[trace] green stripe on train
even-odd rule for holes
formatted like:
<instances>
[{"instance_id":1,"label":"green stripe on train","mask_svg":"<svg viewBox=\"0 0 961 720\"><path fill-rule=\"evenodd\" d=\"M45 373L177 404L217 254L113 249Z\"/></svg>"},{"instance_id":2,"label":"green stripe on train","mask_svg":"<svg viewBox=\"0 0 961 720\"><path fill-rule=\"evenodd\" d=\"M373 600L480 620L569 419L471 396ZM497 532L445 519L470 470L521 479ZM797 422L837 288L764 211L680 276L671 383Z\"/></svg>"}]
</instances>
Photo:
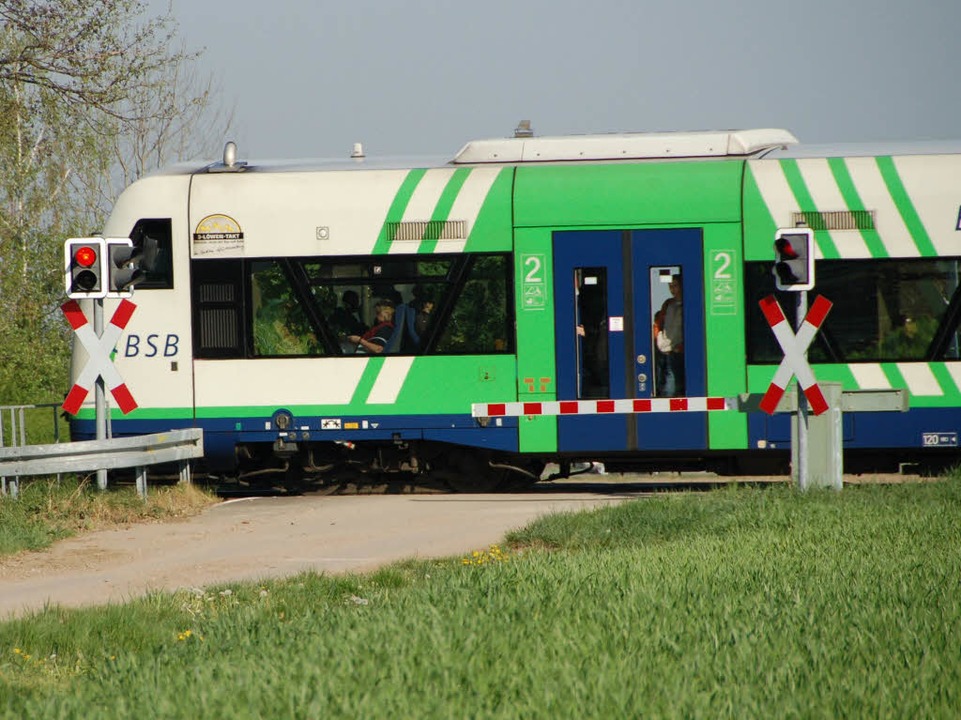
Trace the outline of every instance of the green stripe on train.
<instances>
[{"instance_id":1,"label":"green stripe on train","mask_svg":"<svg viewBox=\"0 0 961 720\"><path fill-rule=\"evenodd\" d=\"M514 182L514 168L504 168L500 172L489 190L478 214L465 247L465 251L480 252L509 251L513 249L513 212L512 201Z\"/></svg>"},{"instance_id":2,"label":"green stripe on train","mask_svg":"<svg viewBox=\"0 0 961 720\"><path fill-rule=\"evenodd\" d=\"M817 207L804 180L797 159L786 159L780 161L786 178L797 203L802 212L807 211L816 211ZM841 257L838 249L829 231L825 230L815 230L815 240L823 258L828 259L835 259Z\"/></svg>"},{"instance_id":3,"label":"green stripe on train","mask_svg":"<svg viewBox=\"0 0 961 720\"><path fill-rule=\"evenodd\" d=\"M393 200L383 223L379 234L372 251L373 255L386 254L389 250L391 240L388 236L388 228L394 223L400 222L417 186L426 174L426 169L416 169L409 171Z\"/></svg>"},{"instance_id":4,"label":"green stripe on train","mask_svg":"<svg viewBox=\"0 0 961 720\"><path fill-rule=\"evenodd\" d=\"M766 260L773 262L773 245L775 233L778 228L770 209L764 200L751 165L747 163L744 180L743 203L744 249L744 261Z\"/></svg>"},{"instance_id":5,"label":"green stripe on train","mask_svg":"<svg viewBox=\"0 0 961 720\"><path fill-rule=\"evenodd\" d=\"M431 216L427 230L418 248L418 253L433 253L436 249L437 243L444 221L448 220L450 211L470 172L471 168L458 168L451 176L445 186Z\"/></svg>"},{"instance_id":6,"label":"green stripe on train","mask_svg":"<svg viewBox=\"0 0 961 720\"><path fill-rule=\"evenodd\" d=\"M862 201L850 173L845 158L830 158L828 163L848 210L852 212L863 212L869 210ZM859 230L872 257L877 258L885 258L889 256L888 252L875 228Z\"/></svg>"},{"instance_id":7,"label":"green stripe on train","mask_svg":"<svg viewBox=\"0 0 961 720\"><path fill-rule=\"evenodd\" d=\"M912 201L903 184L892 157L876 157L876 162L890 194L919 252L923 256L934 256L938 254L928 234Z\"/></svg>"}]
</instances>

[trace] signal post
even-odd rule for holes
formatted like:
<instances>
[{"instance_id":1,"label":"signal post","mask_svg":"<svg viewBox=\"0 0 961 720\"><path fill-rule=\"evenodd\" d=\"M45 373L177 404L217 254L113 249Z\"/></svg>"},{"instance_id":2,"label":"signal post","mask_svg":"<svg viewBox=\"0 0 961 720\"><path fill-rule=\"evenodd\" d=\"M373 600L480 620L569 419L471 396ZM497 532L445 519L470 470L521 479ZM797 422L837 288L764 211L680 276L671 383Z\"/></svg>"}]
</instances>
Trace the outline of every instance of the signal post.
<instances>
[{"instance_id":1,"label":"signal post","mask_svg":"<svg viewBox=\"0 0 961 720\"><path fill-rule=\"evenodd\" d=\"M807 292L814 287L815 276L814 265L815 246L813 229L805 227L778 230L775 235L775 263L773 271L777 290L794 292L796 300L795 335L789 339L779 332L768 307L764 307L768 299L762 300L762 307L785 353L784 363L789 363L797 377L797 432L792 434L792 440L796 438L796 447L792 446L793 471L800 489L805 490L809 485L808 469L810 465L808 397L814 400L814 413L819 414L829 409L807 361L807 348L831 307L831 302L819 297L813 317L809 317ZM762 401L762 409L773 414L777 399L773 404ZM777 385L777 376L765 397L765 401ZM805 323L814 330L806 332Z\"/></svg>"},{"instance_id":2,"label":"signal post","mask_svg":"<svg viewBox=\"0 0 961 720\"><path fill-rule=\"evenodd\" d=\"M80 376L94 374L96 440L107 439L106 374L118 381L111 388L124 414L138 407L110 361L109 352L100 346L100 340L104 338L104 297L123 298L129 307L122 307L111 321L117 328L105 340L116 340L136 306L125 299L132 296L134 284L143 276L139 265L140 257L129 238L72 238L64 243L64 277L66 294L69 300L62 308L68 320L89 353L88 366ZM71 389L63 406L68 413L77 414L89 389L83 381ZM83 331L86 319L77 303L77 299L93 299L93 339L89 328ZM98 486L102 491L107 485L107 469L98 469Z\"/></svg>"}]
</instances>

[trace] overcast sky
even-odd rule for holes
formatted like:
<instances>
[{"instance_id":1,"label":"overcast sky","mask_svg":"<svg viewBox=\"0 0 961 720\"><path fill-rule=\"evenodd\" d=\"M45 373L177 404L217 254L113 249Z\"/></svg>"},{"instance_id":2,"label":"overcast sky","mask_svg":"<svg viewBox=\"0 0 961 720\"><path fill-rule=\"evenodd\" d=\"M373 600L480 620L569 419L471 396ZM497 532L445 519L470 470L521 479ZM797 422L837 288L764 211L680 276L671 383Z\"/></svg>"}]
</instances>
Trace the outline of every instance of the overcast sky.
<instances>
[{"instance_id":1,"label":"overcast sky","mask_svg":"<svg viewBox=\"0 0 961 720\"><path fill-rule=\"evenodd\" d=\"M784 127L805 143L961 138L961 0L660 0L173 0L173 11L189 48L205 48L203 69L220 77L224 101L236 108L233 133L241 158L343 157L355 142L363 142L368 155L453 155L467 140L509 136L520 119L530 119L536 134ZM150 8L162 12L169 0L148 0Z\"/></svg>"}]
</instances>

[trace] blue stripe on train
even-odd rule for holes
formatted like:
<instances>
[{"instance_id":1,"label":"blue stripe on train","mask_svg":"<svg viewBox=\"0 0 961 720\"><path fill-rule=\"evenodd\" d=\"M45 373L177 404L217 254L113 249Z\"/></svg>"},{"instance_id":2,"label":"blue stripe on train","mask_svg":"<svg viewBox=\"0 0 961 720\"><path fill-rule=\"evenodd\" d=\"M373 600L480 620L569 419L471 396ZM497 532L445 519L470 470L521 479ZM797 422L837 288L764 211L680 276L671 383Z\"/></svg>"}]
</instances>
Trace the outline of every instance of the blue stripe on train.
<instances>
[{"instance_id":1,"label":"blue stripe on train","mask_svg":"<svg viewBox=\"0 0 961 720\"><path fill-rule=\"evenodd\" d=\"M113 437L149 434L197 426L204 430L205 462L213 469L228 469L235 465L235 445L239 443L271 443L282 437L289 442L344 442L425 440L509 452L518 452L517 418L494 419L488 427L482 427L469 415L390 416L340 417L293 417L288 430L282 431L272 424L273 415L257 418L226 418L190 420L116 419L112 421ZM93 420L74 420L70 423L72 440L88 440L95 438L95 424Z\"/></svg>"},{"instance_id":2,"label":"blue stripe on train","mask_svg":"<svg viewBox=\"0 0 961 720\"><path fill-rule=\"evenodd\" d=\"M848 449L918 449L948 446L953 435L955 444L961 433L961 412L956 408L916 408L905 412L850 412L842 415L842 428L844 447ZM762 440L767 448L785 449L790 447L790 414L784 413L771 416L758 412L749 415L749 448L757 448ZM938 435L938 442L931 442L934 435Z\"/></svg>"}]
</instances>

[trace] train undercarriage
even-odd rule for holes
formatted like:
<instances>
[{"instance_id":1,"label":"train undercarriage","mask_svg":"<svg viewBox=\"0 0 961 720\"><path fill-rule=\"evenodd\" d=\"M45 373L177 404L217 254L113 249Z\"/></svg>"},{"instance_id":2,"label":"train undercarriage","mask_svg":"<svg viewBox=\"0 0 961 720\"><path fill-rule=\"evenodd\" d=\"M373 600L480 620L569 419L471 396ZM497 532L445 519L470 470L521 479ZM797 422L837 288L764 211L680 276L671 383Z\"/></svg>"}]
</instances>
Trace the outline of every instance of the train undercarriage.
<instances>
[{"instance_id":1,"label":"train undercarriage","mask_svg":"<svg viewBox=\"0 0 961 720\"><path fill-rule=\"evenodd\" d=\"M605 467L608 473L712 473L724 478L790 475L790 458L787 452L704 454L696 457L688 453L638 454L616 454L601 456L565 455L544 457L521 455L427 441L291 443L279 440L272 444L256 443L237 445L237 468L231 473L212 475L252 487L269 486L293 491L336 492L348 485L380 487L388 491L411 487L467 493L522 491L542 480L566 479ZM942 472L960 462L956 453L916 456L898 452L845 452L845 472L849 474L879 473L928 474Z\"/></svg>"},{"instance_id":2,"label":"train undercarriage","mask_svg":"<svg viewBox=\"0 0 961 720\"><path fill-rule=\"evenodd\" d=\"M546 463L540 459L432 442L397 441L392 443L377 442L293 443L280 439L271 445L256 443L238 445L236 479L243 483L267 482L293 489L328 490L332 492L349 483L386 484L414 484L459 492L492 492L522 489L540 481Z\"/></svg>"}]
</instances>

